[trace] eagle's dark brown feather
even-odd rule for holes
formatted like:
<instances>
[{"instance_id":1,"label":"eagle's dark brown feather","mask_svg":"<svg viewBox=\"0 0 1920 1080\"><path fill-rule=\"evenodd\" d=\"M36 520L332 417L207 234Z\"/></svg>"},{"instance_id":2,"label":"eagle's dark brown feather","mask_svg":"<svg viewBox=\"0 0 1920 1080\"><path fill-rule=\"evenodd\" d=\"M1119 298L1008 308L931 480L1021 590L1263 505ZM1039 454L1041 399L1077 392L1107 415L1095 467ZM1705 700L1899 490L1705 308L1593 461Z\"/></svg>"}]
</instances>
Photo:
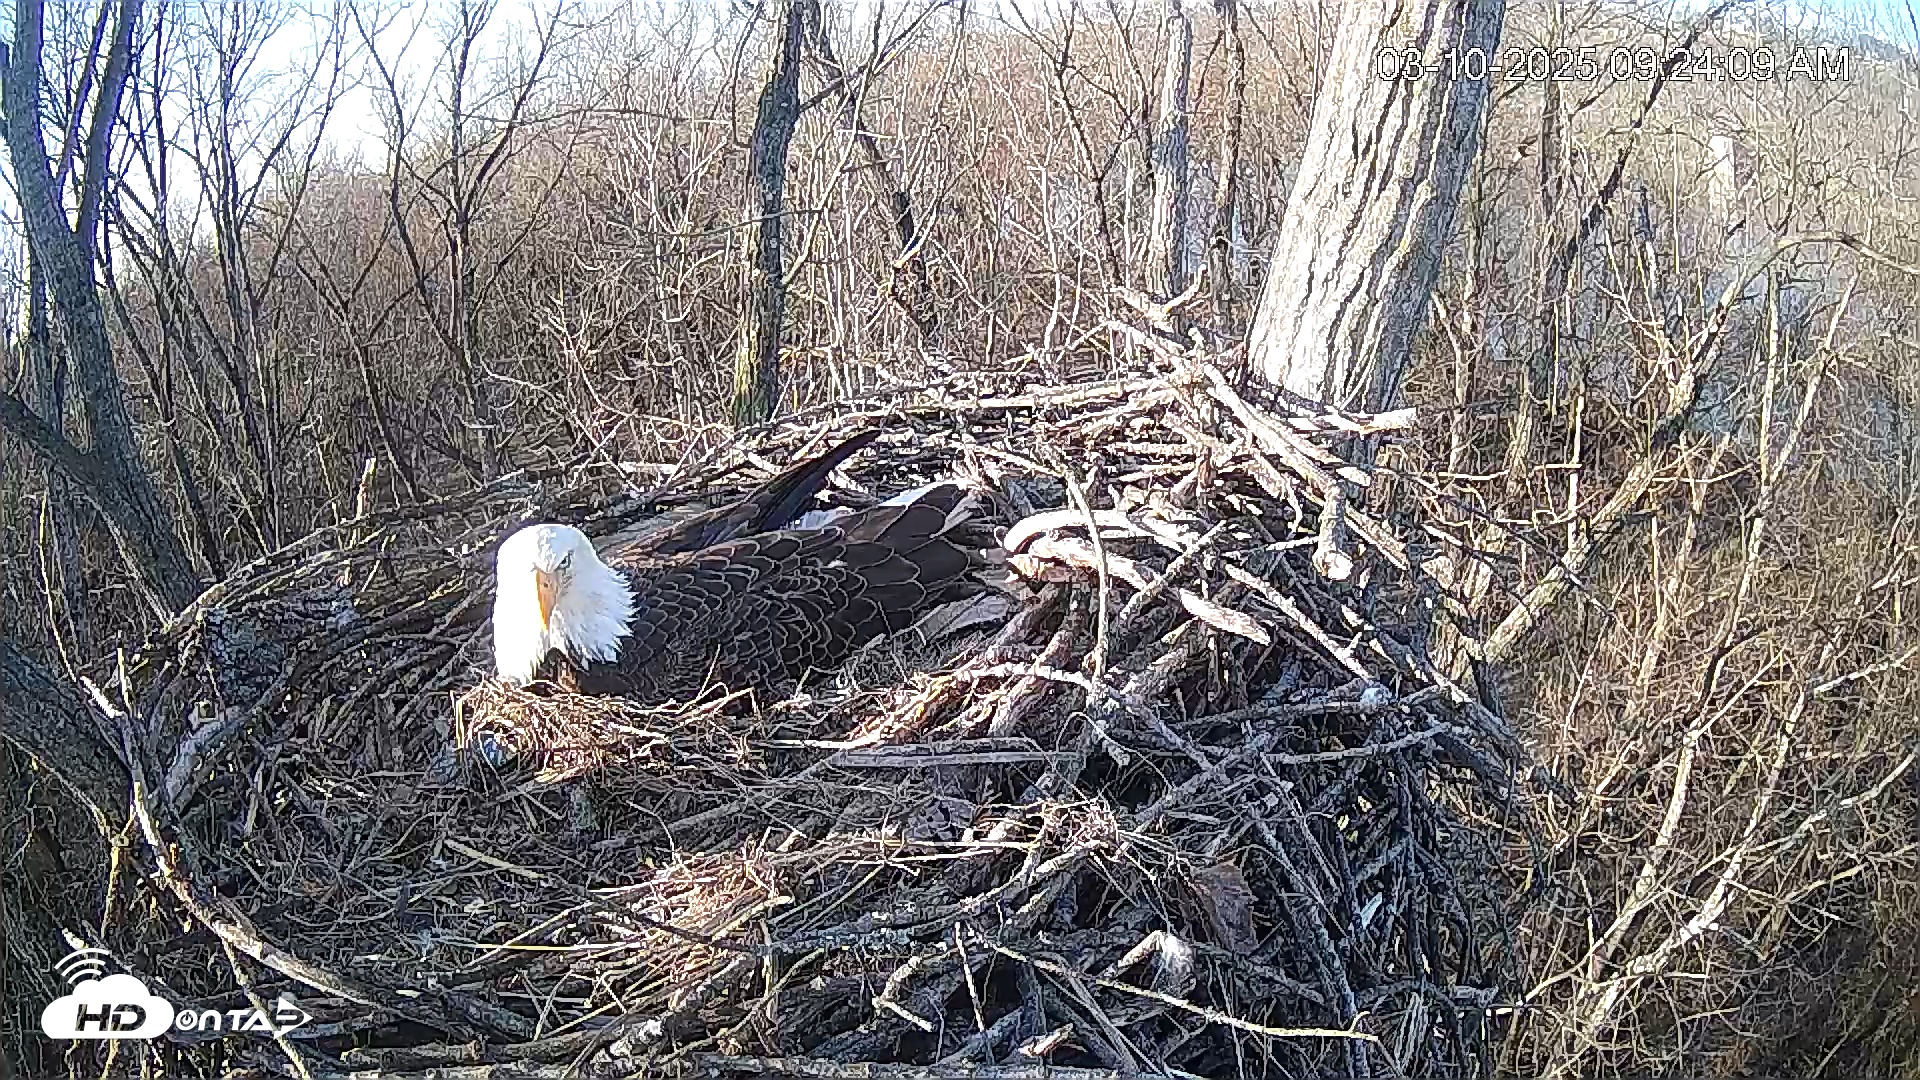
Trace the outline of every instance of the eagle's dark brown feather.
<instances>
[{"instance_id":1,"label":"eagle's dark brown feather","mask_svg":"<svg viewBox=\"0 0 1920 1080\"><path fill-rule=\"evenodd\" d=\"M556 652L542 666L541 676L565 691L626 696L649 702L690 699L715 684L732 689L763 689L836 664L874 637L904 629L932 606L977 591L970 554L945 536L949 517L965 493L956 485L943 485L907 505L884 505L844 516L819 529L764 531L693 550L663 551L656 548L608 558L607 563L632 589L635 616L614 662L581 664ZM813 488L795 484L773 523L793 518L830 470L814 468L822 458L791 471L811 470ZM732 521L753 520L752 511L733 516ZM841 447L827 457L842 460Z\"/></svg>"}]
</instances>

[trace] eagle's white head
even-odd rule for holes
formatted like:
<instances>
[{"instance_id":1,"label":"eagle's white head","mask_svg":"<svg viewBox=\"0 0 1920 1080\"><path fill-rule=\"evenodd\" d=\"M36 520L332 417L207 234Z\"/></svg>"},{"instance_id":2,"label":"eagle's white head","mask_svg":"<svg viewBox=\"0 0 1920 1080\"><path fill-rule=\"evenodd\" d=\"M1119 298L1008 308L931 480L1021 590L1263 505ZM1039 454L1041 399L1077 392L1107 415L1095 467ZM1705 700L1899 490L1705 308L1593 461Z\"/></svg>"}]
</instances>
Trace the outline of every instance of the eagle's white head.
<instances>
[{"instance_id":1,"label":"eagle's white head","mask_svg":"<svg viewBox=\"0 0 1920 1080\"><path fill-rule=\"evenodd\" d=\"M620 643L629 633L633 610L632 592L622 577L600 560L586 534L569 525L541 524L519 530L502 543L496 558L496 592L492 620L497 676L515 685L531 682L538 666L551 649L558 649L580 661L610 661L616 658Z\"/></svg>"}]
</instances>

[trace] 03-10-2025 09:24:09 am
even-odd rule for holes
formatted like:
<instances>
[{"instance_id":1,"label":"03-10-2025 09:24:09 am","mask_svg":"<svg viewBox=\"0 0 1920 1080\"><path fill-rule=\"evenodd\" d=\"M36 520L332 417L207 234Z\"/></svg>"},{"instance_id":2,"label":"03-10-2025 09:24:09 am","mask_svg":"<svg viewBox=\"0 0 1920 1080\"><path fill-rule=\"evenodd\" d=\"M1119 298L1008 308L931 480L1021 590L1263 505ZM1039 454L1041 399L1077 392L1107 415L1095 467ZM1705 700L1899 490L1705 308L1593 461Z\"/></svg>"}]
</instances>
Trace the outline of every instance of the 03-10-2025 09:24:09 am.
<instances>
[{"instance_id":1,"label":"03-10-2025 09:24:09 am","mask_svg":"<svg viewBox=\"0 0 1920 1080\"><path fill-rule=\"evenodd\" d=\"M1432 77L1485 82L1554 82L1629 81L1772 82L1777 81L1832 82L1852 79L1853 57L1849 46L1797 46L1789 48L1758 46L1664 49L1649 45L1626 47L1511 46L1492 50L1476 47L1444 50L1431 55L1416 46L1383 46L1375 55L1374 73L1384 81L1409 81Z\"/></svg>"}]
</instances>

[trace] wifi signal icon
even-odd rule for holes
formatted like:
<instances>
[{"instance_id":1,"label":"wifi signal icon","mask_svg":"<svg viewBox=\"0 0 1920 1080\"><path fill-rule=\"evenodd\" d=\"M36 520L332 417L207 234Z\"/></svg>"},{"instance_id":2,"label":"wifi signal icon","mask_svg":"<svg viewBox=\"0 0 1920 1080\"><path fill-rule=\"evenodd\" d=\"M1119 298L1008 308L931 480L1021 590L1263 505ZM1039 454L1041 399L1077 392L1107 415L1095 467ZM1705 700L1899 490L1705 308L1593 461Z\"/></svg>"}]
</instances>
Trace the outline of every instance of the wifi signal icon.
<instances>
[{"instance_id":1,"label":"wifi signal icon","mask_svg":"<svg viewBox=\"0 0 1920 1080\"><path fill-rule=\"evenodd\" d=\"M105 972L110 955L107 950L99 948L78 948L56 963L56 973L66 981L71 989L83 983L100 979Z\"/></svg>"}]
</instances>

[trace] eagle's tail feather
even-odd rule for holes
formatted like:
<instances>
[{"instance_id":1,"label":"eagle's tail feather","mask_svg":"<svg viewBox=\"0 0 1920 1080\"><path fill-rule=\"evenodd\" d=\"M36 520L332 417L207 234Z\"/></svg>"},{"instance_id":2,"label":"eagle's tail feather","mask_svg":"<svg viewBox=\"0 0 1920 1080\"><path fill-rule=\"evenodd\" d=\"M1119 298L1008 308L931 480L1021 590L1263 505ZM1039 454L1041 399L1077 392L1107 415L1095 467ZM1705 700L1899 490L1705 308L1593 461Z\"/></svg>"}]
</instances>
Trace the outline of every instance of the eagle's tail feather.
<instances>
[{"instance_id":1,"label":"eagle's tail feather","mask_svg":"<svg viewBox=\"0 0 1920 1080\"><path fill-rule=\"evenodd\" d=\"M822 489L833 470L877 438L879 429L870 429L849 438L822 455L786 469L734 503L695 515L647 538L645 549L654 556L694 552L739 538L786 527L801 515L802 508Z\"/></svg>"}]
</instances>

